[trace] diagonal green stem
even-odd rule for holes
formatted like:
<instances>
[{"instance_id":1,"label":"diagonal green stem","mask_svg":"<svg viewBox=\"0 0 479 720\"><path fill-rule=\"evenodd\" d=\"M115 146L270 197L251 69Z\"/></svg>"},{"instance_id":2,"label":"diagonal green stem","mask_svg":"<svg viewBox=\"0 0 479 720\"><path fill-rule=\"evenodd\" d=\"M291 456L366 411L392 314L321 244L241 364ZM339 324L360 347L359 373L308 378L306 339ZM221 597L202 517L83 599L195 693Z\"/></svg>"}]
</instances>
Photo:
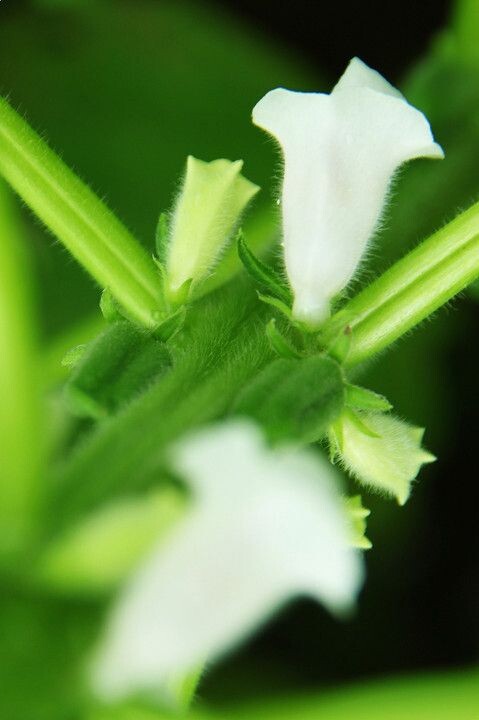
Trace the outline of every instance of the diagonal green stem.
<instances>
[{"instance_id":1,"label":"diagonal green stem","mask_svg":"<svg viewBox=\"0 0 479 720\"><path fill-rule=\"evenodd\" d=\"M0 172L33 211L103 288L107 286L136 322L149 328L158 324L158 313L161 306L161 286L153 261L129 232L106 206L64 163L12 108L5 99L0 98Z\"/></svg>"},{"instance_id":2,"label":"diagonal green stem","mask_svg":"<svg viewBox=\"0 0 479 720\"><path fill-rule=\"evenodd\" d=\"M479 202L430 237L395 264L391 268L339 310L325 325L322 332L323 343L330 344L347 325L352 329L351 344L345 363L350 366L366 360L384 349L448 301L479 276Z\"/></svg>"}]
</instances>

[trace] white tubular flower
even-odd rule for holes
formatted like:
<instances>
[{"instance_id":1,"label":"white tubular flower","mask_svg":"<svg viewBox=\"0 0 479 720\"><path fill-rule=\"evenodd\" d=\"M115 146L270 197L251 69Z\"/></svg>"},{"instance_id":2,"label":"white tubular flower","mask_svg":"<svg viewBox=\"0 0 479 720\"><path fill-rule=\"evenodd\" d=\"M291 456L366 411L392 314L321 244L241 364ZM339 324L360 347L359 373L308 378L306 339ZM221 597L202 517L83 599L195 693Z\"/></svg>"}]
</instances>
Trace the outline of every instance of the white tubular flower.
<instances>
[{"instance_id":1,"label":"white tubular flower","mask_svg":"<svg viewBox=\"0 0 479 720\"><path fill-rule=\"evenodd\" d=\"M241 175L243 163L240 159L234 162L224 159L205 162L190 156L188 156L185 178L173 212L166 265L167 281L167 291L173 299L181 292L187 282L198 282L208 274L228 240L241 214L250 200L260 188Z\"/></svg>"},{"instance_id":2,"label":"white tubular flower","mask_svg":"<svg viewBox=\"0 0 479 720\"><path fill-rule=\"evenodd\" d=\"M392 175L403 162L420 157L443 158L443 150L433 139L428 121L422 113L410 105L403 96L380 75L355 57L330 94L294 92L280 88L271 91L258 102L253 111L253 122L273 135L282 146L285 164L282 197L283 229L286 271L294 294L293 316L312 327L316 327L328 317L331 299L344 288L353 275L381 216Z\"/></svg>"},{"instance_id":3,"label":"white tubular flower","mask_svg":"<svg viewBox=\"0 0 479 720\"><path fill-rule=\"evenodd\" d=\"M297 594L315 597L333 611L345 610L353 602L362 579L362 561L350 542L350 522L336 487L336 473L327 461L305 450L269 450L254 425L243 421L205 430L181 443L174 456L175 465L190 485L193 495L190 511L173 532L168 542L155 549L124 590L110 618L109 626L94 667L94 684L97 695L107 701L114 701L135 692L167 688L179 676L186 675L202 663L214 660L239 642L285 602Z\"/></svg>"}]
</instances>

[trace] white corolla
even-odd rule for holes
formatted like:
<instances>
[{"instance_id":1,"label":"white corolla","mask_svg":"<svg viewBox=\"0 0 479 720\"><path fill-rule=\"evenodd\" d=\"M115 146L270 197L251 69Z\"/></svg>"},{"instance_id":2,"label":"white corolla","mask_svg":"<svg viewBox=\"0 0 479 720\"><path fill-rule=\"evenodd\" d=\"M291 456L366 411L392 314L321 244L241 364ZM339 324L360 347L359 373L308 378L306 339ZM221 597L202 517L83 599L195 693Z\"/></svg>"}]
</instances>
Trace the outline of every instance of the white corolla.
<instances>
[{"instance_id":1,"label":"white corolla","mask_svg":"<svg viewBox=\"0 0 479 720\"><path fill-rule=\"evenodd\" d=\"M329 316L331 299L343 289L352 277L377 226L386 200L391 179L397 168L406 161L420 157L443 158L443 150L434 140L426 117L407 102L405 98L378 73L368 67L359 58L354 58L330 94L295 92L281 88L270 91L258 102L253 111L253 122L276 138L282 148L284 159L284 176L282 194L283 237L286 272L294 294L293 316L314 328L318 326Z\"/></svg>"},{"instance_id":2,"label":"white corolla","mask_svg":"<svg viewBox=\"0 0 479 720\"><path fill-rule=\"evenodd\" d=\"M362 579L362 562L359 552L352 547L350 521L338 490L336 473L327 460L310 451L284 448L273 450L267 447L258 428L247 421L232 422L204 430L181 442L173 456L174 467L181 473L192 492L190 509L166 542L162 540L127 584L113 609L108 628L94 666L93 682L97 694L108 702L141 691L161 691L203 664L211 662L253 631L256 626L295 595L311 596L337 613L353 604Z\"/></svg>"}]
</instances>

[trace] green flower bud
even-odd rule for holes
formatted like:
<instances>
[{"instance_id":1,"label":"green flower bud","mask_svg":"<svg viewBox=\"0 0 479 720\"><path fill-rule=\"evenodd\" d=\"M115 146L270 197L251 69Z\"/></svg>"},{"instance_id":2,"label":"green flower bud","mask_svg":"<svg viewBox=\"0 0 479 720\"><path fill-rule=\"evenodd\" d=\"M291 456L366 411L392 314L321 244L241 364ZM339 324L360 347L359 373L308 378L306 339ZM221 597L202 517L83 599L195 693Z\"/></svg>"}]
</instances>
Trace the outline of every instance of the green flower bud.
<instances>
[{"instance_id":1,"label":"green flower bud","mask_svg":"<svg viewBox=\"0 0 479 720\"><path fill-rule=\"evenodd\" d=\"M181 303L185 301L192 286L208 274L231 235L243 210L260 188L241 175L242 161L231 162L225 159L220 159L210 162L205 162L189 156L187 160L186 173L181 191L178 197L171 221L171 227L166 260L166 292L170 300Z\"/></svg>"},{"instance_id":2,"label":"green flower bud","mask_svg":"<svg viewBox=\"0 0 479 720\"><path fill-rule=\"evenodd\" d=\"M329 437L334 450L340 457L347 470L363 484L396 497L400 505L404 504L409 497L411 484L423 464L433 462L436 458L420 446L425 429L412 426L391 415L378 412L365 412L357 413L347 410L333 426Z\"/></svg>"}]
</instances>

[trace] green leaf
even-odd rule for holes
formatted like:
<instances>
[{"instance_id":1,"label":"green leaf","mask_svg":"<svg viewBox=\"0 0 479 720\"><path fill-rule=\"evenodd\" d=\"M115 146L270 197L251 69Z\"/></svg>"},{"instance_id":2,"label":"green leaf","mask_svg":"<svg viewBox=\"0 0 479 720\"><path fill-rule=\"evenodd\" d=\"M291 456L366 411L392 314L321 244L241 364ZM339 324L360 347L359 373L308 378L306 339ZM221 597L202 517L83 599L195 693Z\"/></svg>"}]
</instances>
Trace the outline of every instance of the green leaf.
<instances>
[{"instance_id":1,"label":"green leaf","mask_svg":"<svg viewBox=\"0 0 479 720\"><path fill-rule=\"evenodd\" d=\"M106 322L111 323L119 321L124 319L124 315L120 311L118 304L108 288L105 288L102 292L100 300L100 309Z\"/></svg>"},{"instance_id":2,"label":"green leaf","mask_svg":"<svg viewBox=\"0 0 479 720\"><path fill-rule=\"evenodd\" d=\"M163 342L141 331L126 321L121 321L111 325L88 347L75 367L72 375L65 388L65 395L72 412L79 415L99 419L116 412L125 404L141 393L155 380L171 368L171 358Z\"/></svg>"},{"instance_id":3,"label":"green leaf","mask_svg":"<svg viewBox=\"0 0 479 720\"><path fill-rule=\"evenodd\" d=\"M331 358L320 356L313 356L302 360L290 359L277 359L264 368L244 389L239 396L235 406L235 413L253 418L262 426L267 436L273 442L288 441L314 442L322 437L341 412L344 402L344 385L340 366Z\"/></svg>"},{"instance_id":4,"label":"green leaf","mask_svg":"<svg viewBox=\"0 0 479 720\"><path fill-rule=\"evenodd\" d=\"M154 336L164 342L166 342L171 339L180 331L184 324L186 317L186 310L185 306L182 306L159 325L154 332Z\"/></svg>"},{"instance_id":5,"label":"green leaf","mask_svg":"<svg viewBox=\"0 0 479 720\"><path fill-rule=\"evenodd\" d=\"M266 326L266 334L272 348L280 357L300 359L301 355L284 336L278 329L274 318L272 318Z\"/></svg>"},{"instance_id":6,"label":"green leaf","mask_svg":"<svg viewBox=\"0 0 479 720\"><path fill-rule=\"evenodd\" d=\"M29 264L23 245L19 222L7 188L0 181L0 446L1 450L0 471L0 560L4 559L21 550L32 540L41 493L40 474L43 462L44 426L41 408L40 387L37 357L37 339L35 327L36 314L34 305L32 282Z\"/></svg>"},{"instance_id":7,"label":"green leaf","mask_svg":"<svg viewBox=\"0 0 479 720\"><path fill-rule=\"evenodd\" d=\"M288 305L287 305L281 300L275 297L267 295L264 295L259 292L257 294L260 301L274 308L284 315L289 321L293 323L292 311Z\"/></svg>"},{"instance_id":8,"label":"green leaf","mask_svg":"<svg viewBox=\"0 0 479 720\"><path fill-rule=\"evenodd\" d=\"M117 500L93 513L77 525L72 526L44 550L34 571L34 576L38 582L57 592L92 596L112 591L125 579L147 552L167 534L181 516L185 505L185 494L172 486L165 486L142 496Z\"/></svg>"},{"instance_id":9,"label":"green leaf","mask_svg":"<svg viewBox=\"0 0 479 720\"><path fill-rule=\"evenodd\" d=\"M291 292L282 278L274 269L268 266L256 257L251 251L246 244L242 230L240 230L237 239L237 244L238 254L243 265L249 274L255 281L259 285L266 290L268 294L280 300L287 306L291 306L292 300Z\"/></svg>"},{"instance_id":10,"label":"green leaf","mask_svg":"<svg viewBox=\"0 0 479 720\"><path fill-rule=\"evenodd\" d=\"M426 674L417 674L406 677L387 678L371 681L362 680L355 684L343 685L337 688L299 694L282 695L271 699L257 699L247 702L236 702L233 706L220 708L220 712L212 714L212 718L234 720L406 720L476 720L479 697L479 670L473 669Z\"/></svg>"},{"instance_id":11,"label":"green leaf","mask_svg":"<svg viewBox=\"0 0 479 720\"><path fill-rule=\"evenodd\" d=\"M242 282L237 282L235 286L228 286L192 306L184 332L178 335L172 351L175 361L172 369L114 415L103 420L91 434L75 447L68 458L55 471L50 480L54 488L51 517L55 519L55 533L118 495L128 495L156 485L166 462L168 445L190 429L224 415L229 409L239 390L270 359L271 354L263 329L264 320L258 312L257 304Z\"/></svg>"}]
</instances>

